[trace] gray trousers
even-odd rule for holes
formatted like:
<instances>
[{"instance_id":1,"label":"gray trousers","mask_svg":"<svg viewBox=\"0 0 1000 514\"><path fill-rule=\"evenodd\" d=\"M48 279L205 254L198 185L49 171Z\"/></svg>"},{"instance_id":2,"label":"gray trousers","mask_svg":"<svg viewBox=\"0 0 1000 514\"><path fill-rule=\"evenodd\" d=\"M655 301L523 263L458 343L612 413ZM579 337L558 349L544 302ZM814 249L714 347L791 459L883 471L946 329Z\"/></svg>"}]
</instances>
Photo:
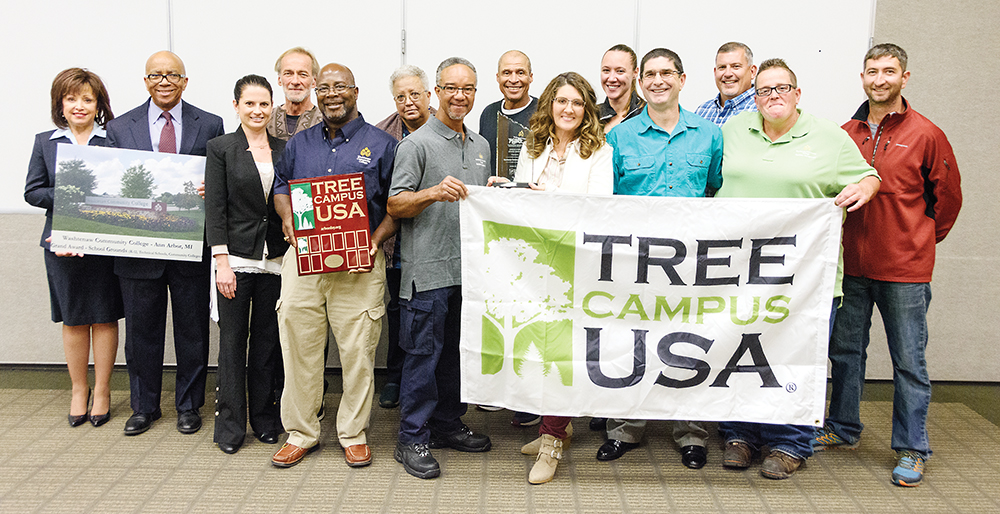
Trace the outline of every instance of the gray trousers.
<instances>
[{"instance_id":1,"label":"gray trousers","mask_svg":"<svg viewBox=\"0 0 1000 514\"><path fill-rule=\"evenodd\" d=\"M647 421L643 420L636 420L614 419L609 418L607 422L607 429L608 439L614 439L629 443L638 443L642 439ZM698 446L705 446L709 434L701 422L678 420L673 420L673 439L681 447L693 445Z\"/></svg>"}]
</instances>

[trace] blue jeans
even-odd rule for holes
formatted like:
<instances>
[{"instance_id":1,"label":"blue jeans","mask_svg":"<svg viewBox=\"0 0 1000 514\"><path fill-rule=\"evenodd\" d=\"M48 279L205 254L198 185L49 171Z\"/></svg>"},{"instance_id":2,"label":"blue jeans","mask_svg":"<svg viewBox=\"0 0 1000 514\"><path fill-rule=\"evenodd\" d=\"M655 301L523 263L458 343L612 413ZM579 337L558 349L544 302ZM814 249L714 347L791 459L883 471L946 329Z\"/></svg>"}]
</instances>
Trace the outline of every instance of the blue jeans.
<instances>
[{"instance_id":1,"label":"blue jeans","mask_svg":"<svg viewBox=\"0 0 1000 514\"><path fill-rule=\"evenodd\" d=\"M765 444L773 450L779 450L800 459L806 459L812 455L813 451L811 442L815 430L812 426L798 425L785 425L743 422L720 422L719 429L726 442L738 441L746 443L756 450ZM835 320L839 318L837 306L840 300L839 296L833 299L829 323L829 334L833 332Z\"/></svg>"},{"instance_id":2,"label":"blue jeans","mask_svg":"<svg viewBox=\"0 0 1000 514\"><path fill-rule=\"evenodd\" d=\"M925 353L928 337L926 315L931 296L930 283L894 283L850 276L845 276L843 282L844 302L837 317L828 354L832 363L832 389L830 409L827 423L839 436L852 443L859 439L863 426L860 420L860 404L865 377L866 361L873 305L877 305L884 324L893 368L894 391L891 446L895 450L910 450L922 454L925 458L931 455L926 427L926 423L931 394L931 385L926 367Z\"/></svg>"}]
</instances>

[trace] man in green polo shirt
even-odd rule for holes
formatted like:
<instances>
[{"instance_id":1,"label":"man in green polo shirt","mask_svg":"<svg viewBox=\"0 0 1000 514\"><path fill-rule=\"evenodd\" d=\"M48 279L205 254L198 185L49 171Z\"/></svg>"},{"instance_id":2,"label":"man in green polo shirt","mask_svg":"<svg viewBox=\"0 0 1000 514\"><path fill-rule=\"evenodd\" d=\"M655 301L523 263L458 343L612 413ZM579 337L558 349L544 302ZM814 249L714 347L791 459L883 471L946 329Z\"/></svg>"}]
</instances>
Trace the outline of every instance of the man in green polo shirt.
<instances>
[{"instance_id":1,"label":"man in green polo shirt","mask_svg":"<svg viewBox=\"0 0 1000 514\"><path fill-rule=\"evenodd\" d=\"M724 152L722 171L723 183L716 197L799 198L834 198L837 206L853 211L861 207L877 193L881 182L874 168L868 165L847 133L831 122L801 111L797 107L801 94L795 75L782 59L770 59L761 63L755 84L755 101L759 112L745 112L731 119L723 126ZM723 458L723 467L741 469L749 467L753 455L764 445L771 449L761 467L761 473L765 478L786 479L812 454L813 427L725 421L718 426L726 440ZM832 328L841 291L842 260L839 264L830 324Z\"/></svg>"}]
</instances>

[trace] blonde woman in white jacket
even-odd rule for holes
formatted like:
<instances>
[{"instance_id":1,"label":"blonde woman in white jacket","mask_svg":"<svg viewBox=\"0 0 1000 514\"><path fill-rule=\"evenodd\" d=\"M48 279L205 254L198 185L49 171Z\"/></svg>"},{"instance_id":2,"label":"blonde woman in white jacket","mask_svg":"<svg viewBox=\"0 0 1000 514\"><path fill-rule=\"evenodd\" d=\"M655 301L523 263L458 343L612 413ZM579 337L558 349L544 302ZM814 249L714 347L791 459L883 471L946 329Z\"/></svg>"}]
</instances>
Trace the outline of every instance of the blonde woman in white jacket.
<instances>
[{"instance_id":1,"label":"blonde woman in white jacket","mask_svg":"<svg viewBox=\"0 0 1000 514\"><path fill-rule=\"evenodd\" d=\"M550 82L539 99L538 108L529 122L533 137L522 147L515 173L515 182L528 184L531 189L542 191L555 191L586 194L613 194L612 160L613 150L605 141L603 128L599 121L595 93L587 81L577 73L568 72L559 75ZM529 474L529 483L540 484L552 480L566 440L572 432L569 417L543 415L538 438L522 448L522 453L536 456L536 462ZM491 177L490 183L508 181L503 178Z\"/></svg>"}]
</instances>

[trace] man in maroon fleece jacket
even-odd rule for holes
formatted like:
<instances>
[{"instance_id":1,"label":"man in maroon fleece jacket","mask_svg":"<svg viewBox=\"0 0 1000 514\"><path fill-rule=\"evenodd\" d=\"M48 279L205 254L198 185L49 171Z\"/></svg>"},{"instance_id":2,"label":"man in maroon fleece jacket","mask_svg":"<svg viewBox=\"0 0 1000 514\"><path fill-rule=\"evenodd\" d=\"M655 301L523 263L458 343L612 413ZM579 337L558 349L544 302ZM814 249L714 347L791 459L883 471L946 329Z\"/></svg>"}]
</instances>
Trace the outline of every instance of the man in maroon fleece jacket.
<instances>
[{"instance_id":1,"label":"man in maroon fleece jacket","mask_svg":"<svg viewBox=\"0 0 1000 514\"><path fill-rule=\"evenodd\" d=\"M884 324L894 369L893 427L891 445L898 455L898 464L892 471L892 483L903 486L917 486L922 479L925 462L932 456L925 425L932 391L924 357L928 338L926 315L931 296L930 282L935 258L935 244L943 240L955 222L962 203L959 172L951 146L941 129L911 108L901 94L909 77L906 52L894 44L875 45L866 54L861 78L868 99L844 127L882 179L881 192L866 205L848 215L844 225L844 299L836 317L829 353L832 364L832 399L826 425L813 440L814 451L830 448L857 448L863 426L859 412L873 305L877 305Z\"/></svg>"}]
</instances>

